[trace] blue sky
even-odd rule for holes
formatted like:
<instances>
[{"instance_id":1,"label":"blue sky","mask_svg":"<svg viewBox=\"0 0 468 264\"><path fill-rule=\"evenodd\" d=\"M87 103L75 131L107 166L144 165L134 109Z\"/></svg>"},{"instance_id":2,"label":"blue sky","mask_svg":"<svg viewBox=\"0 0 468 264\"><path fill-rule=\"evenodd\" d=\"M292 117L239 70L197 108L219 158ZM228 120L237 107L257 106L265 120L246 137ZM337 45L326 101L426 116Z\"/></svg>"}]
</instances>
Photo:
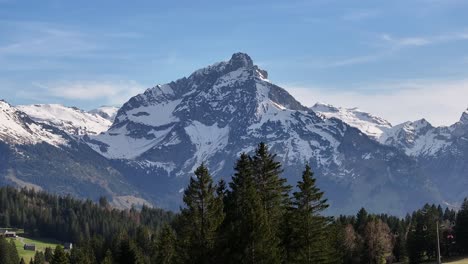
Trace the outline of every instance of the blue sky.
<instances>
[{"instance_id":1,"label":"blue sky","mask_svg":"<svg viewBox=\"0 0 468 264\"><path fill-rule=\"evenodd\" d=\"M435 125L450 124L456 121L468 105L468 1L450 0L332 1L131 1L53 1L47 0L33 1L0 0L0 97L14 104L57 103L89 109L100 105L119 104L148 87L186 76L198 68L229 58L233 52L247 52L259 66L267 70L271 81L284 87L307 106L319 101L345 107L357 107L381 116L395 123L425 117Z\"/></svg>"}]
</instances>

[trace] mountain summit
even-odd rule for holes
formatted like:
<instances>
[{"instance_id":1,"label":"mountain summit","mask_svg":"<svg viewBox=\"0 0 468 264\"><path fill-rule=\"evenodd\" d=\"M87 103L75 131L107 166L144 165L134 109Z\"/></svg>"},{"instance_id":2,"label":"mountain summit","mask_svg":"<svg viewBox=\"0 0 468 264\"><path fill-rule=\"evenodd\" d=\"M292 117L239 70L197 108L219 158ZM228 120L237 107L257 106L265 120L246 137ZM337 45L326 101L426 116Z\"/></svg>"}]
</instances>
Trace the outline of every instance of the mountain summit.
<instances>
[{"instance_id":1,"label":"mountain summit","mask_svg":"<svg viewBox=\"0 0 468 264\"><path fill-rule=\"evenodd\" d=\"M196 71L190 75L169 83L157 85L131 98L119 109L106 107L88 112L59 105L35 105L14 107L0 100L0 182L45 189L56 193L95 198L101 195L111 197L114 204L126 207L134 203L152 203L161 207L177 209L181 203L183 190L196 167L205 162L214 178L230 178L235 162L241 153L252 153L259 142L265 142L283 165L284 175L293 186L299 179L306 163L312 166L318 179L318 184L326 193L331 205L330 213L352 214L363 206L373 211L402 215L419 207L424 203L453 203L468 195L466 190L468 169L467 112L463 113L460 121L449 127L434 127L424 119L393 126L383 119L355 108L347 109L319 103L311 108L305 107L282 88L269 81L267 72L257 66L247 53L234 53L229 60L216 63Z\"/></svg>"},{"instance_id":2,"label":"mountain summit","mask_svg":"<svg viewBox=\"0 0 468 264\"><path fill-rule=\"evenodd\" d=\"M180 189L184 187L196 167L205 161L214 177L227 177L231 174L235 161L242 152L251 153L259 142L266 142L284 165L285 175L293 185L299 179L305 163L309 163L315 168L321 184L328 193L337 210L345 208L352 212L363 206L376 209L384 207L395 211L403 211L418 201L409 200L408 189L425 181L411 166L411 159L394 149L379 145L358 130L337 119L323 118L310 109L302 105L285 90L269 81L267 72L259 68L246 53L234 53L229 61L219 62L196 71L189 76L170 83L155 86L132 98L120 108L113 124L107 132L85 138L91 148L109 159L118 167L129 175L128 180L145 192L152 194L155 201L168 207L177 208L181 198ZM433 193L422 188L420 195L425 197Z\"/></svg>"}]
</instances>

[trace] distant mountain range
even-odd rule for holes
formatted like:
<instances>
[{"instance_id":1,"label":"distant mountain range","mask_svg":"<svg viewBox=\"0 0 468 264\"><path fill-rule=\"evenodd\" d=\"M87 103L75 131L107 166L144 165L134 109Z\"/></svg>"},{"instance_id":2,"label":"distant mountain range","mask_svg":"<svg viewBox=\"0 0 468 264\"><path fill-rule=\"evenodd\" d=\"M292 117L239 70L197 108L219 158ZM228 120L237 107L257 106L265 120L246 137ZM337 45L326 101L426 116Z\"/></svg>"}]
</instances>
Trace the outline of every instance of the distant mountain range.
<instances>
[{"instance_id":1,"label":"distant mountain range","mask_svg":"<svg viewBox=\"0 0 468 264\"><path fill-rule=\"evenodd\" d=\"M215 178L230 178L235 161L242 152L250 153L260 141L267 142L284 166L284 175L293 185L299 178L306 162L314 168L320 187L324 189L331 204L330 213L353 213L362 206L377 212L387 212L401 215L427 202L450 204L460 202L467 193L468 181L468 111L462 114L460 121L449 127L434 127L424 120L409 122L394 126L383 119L356 109L346 109L324 104L317 104L309 108L301 104L285 90L269 81L267 72L256 66L247 54L235 53L229 61L217 63L196 71L191 75L167 84L159 85L131 98L120 108L103 108L89 112L59 105L31 105L15 107L0 101L0 162L0 181L21 186L33 186L55 192L93 198L103 194L113 198L116 206L128 206L132 203L149 203L166 208L177 209L181 202L182 192L194 170L201 162L205 162Z\"/></svg>"}]
</instances>

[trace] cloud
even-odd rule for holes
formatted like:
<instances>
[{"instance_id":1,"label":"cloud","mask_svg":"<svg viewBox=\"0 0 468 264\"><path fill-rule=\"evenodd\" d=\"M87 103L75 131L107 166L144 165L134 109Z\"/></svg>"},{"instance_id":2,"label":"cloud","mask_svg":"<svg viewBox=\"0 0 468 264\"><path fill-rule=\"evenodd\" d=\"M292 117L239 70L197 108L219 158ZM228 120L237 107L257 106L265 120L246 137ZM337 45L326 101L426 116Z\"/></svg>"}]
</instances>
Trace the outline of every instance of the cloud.
<instances>
[{"instance_id":1,"label":"cloud","mask_svg":"<svg viewBox=\"0 0 468 264\"><path fill-rule=\"evenodd\" d=\"M412 36L408 37L395 37L387 33L380 34L376 40L374 41L380 49L374 53L362 55L334 60L330 60L323 62L314 64L315 68L333 68L363 64L374 62L391 56L406 48L413 48L425 46L442 43L447 43L455 41L459 41L468 40L468 31L461 31L459 32L436 35L425 37Z\"/></svg>"},{"instance_id":2,"label":"cloud","mask_svg":"<svg viewBox=\"0 0 468 264\"><path fill-rule=\"evenodd\" d=\"M464 95L468 94L468 79L461 80L411 80L391 82L383 84L372 84L363 86L359 89L351 87L352 88L347 90L325 87L312 87L292 85L283 85L291 94L305 105L311 106L317 102L329 103L333 105L350 108L353 107L358 107L364 111L380 116L387 119L393 124L425 118L434 125L450 125L458 121L463 111L467 109L468 103Z\"/></svg>"},{"instance_id":3,"label":"cloud","mask_svg":"<svg viewBox=\"0 0 468 264\"><path fill-rule=\"evenodd\" d=\"M380 16L380 11L375 9L367 9L365 10L353 10L347 13L342 16L342 19L346 21L361 21L366 20L377 17L379 14Z\"/></svg>"},{"instance_id":4,"label":"cloud","mask_svg":"<svg viewBox=\"0 0 468 264\"><path fill-rule=\"evenodd\" d=\"M38 94L42 94L44 96L62 99L81 101L91 101L98 100L107 104L121 104L125 102L130 98L144 91L144 87L135 81L61 81L63 82L46 83L48 84L40 83L35 83L33 84L41 90ZM36 94L26 93L26 95L35 97Z\"/></svg>"},{"instance_id":5,"label":"cloud","mask_svg":"<svg viewBox=\"0 0 468 264\"><path fill-rule=\"evenodd\" d=\"M392 46L396 47L413 46L422 46L427 45L432 43L434 41L425 38L419 37L394 38L388 34L382 34L381 37L382 40L389 42Z\"/></svg>"}]
</instances>

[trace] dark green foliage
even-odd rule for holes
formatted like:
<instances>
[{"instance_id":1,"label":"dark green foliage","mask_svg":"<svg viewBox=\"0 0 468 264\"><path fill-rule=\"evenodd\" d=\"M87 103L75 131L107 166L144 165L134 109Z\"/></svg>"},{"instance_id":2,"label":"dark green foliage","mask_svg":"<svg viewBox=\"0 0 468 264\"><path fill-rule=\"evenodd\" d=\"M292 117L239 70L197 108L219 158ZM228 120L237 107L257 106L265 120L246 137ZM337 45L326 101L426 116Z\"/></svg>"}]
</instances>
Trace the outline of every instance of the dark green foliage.
<instances>
[{"instance_id":1,"label":"dark green foliage","mask_svg":"<svg viewBox=\"0 0 468 264\"><path fill-rule=\"evenodd\" d=\"M456 239L460 249L465 253L468 253L468 200L466 197L463 202L460 210L458 213L456 221L456 227L455 229Z\"/></svg>"},{"instance_id":2,"label":"dark green foliage","mask_svg":"<svg viewBox=\"0 0 468 264\"><path fill-rule=\"evenodd\" d=\"M152 263L159 264L171 264L175 262L176 256L176 252L175 248L176 242L176 236L173 230L170 226L166 225L161 230L158 235L155 246L155 250L156 254L152 257Z\"/></svg>"},{"instance_id":3,"label":"dark green foliage","mask_svg":"<svg viewBox=\"0 0 468 264\"><path fill-rule=\"evenodd\" d=\"M48 247L48 248L45 249L45 251L44 255L45 261L50 262L51 262L51 261L53 257L53 251L52 249Z\"/></svg>"},{"instance_id":4,"label":"dark green foliage","mask_svg":"<svg viewBox=\"0 0 468 264\"><path fill-rule=\"evenodd\" d=\"M118 251L116 256L115 261L120 264L141 264L145 263L143 253L141 250L133 240L128 239L124 239L119 242L119 244Z\"/></svg>"},{"instance_id":5,"label":"dark green foliage","mask_svg":"<svg viewBox=\"0 0 468 264\"><path fill-rule=\"evenodd\" d=\"M297 184L298 191L293 193L293 199L291 211L289 215L289 236L291 236L288 240L288 258L287 263L333 263L336 261L333 257L333 253L331 247L331 242L328 236L329 234L327 230L330 222L329 218L319 215L328 207L327 200L323 198L324 194L317 187L310 166L306 165L305 171L303 173L302 180Z\"/></svg>"},{"instance_id":6,"label":"dark green foliage","mask_svg":"<svg viewBox=\"0 0 468 264\"><path fill-rule=\"evenodd\" d=\"M101 263L102 264L112 264L114 263L113 260L112 254L110 250L107 250L104 258Z\"/></svg>"},{"instance_id":7,"label":"dark green foliage","mask_svg":"<svg viewBox=\"0 0 468 264\"><path fill-rule=\"evenodd\" d=\"M69 264L70 262L67 255L61 246L57 246L54 251L54 254L51 261L50 260L50 264Z\"/></svg>"},{"instance_id":8,"label":"dark green foliage","mask_svg":"<svg viewBox=\"0 0 468 264\"><path fill-rule=\"evenodd\" d=\"M1 236L0 237L0 264L15 264L19 263L20 259L14 243L12 240L6 239Z\"/></svg>"},{"instance_id":9,"label":"dark green foliage","mask_svg":"<svg viewBox=\"0 0 468 264\"><path fill-rule=\"evenodd\" d=\"M215 246L219 238L219 229L224 219L223 204L223 197L217 196L216 192L217 186L215 186L206 166L203 164L195 170L195 176L190 179L189 187L185 190L183 200L186 206L182 209L180 221L183 223L179 232L179 246L185 250L187 256L182 256L183 263L215 263Z\"/></svg>"},{"instance_id":10,"label":"dark green foliage","mask_svg":"<svg viewBox=\"0 0 468 264\"><path fill-rule=\"evenodd\" d=\"M101 197L97 203L56 196L24 189L18 190L8 187L0 188L0 226L24 228L28 235L53 238L66 242L73 242L73 249L66 252L59 246L54 250L47 248L44 253L36 252L32 264L56 263L85 264L132 264L239 263L243 264L318 263L341 263L348 264L369 263L434 261L436 257L436 222L440 222L442 256L468 253L468 200L464 199L460 212L434 205L426 205L421 209L403 218L382 214L378 215L369 213L363 208L354 216L339 216L334 220L322 215L328 206L324 194L318 187L310 167L306 166L301 180L292 194L282 175L281 165L265 144L261 143L257 147L253 156L242 154L236 164L232 180L228 185L222 180L215 185L204 163L199 166L184 193L185 206L178 215L144 206L140 209L118 210L112 208L105 197ZM0 237L0 264L21 263L13 242Z\"/></svg>"},{"instance_id":11,"label":"dark green foliage","mask_svg":"<svg viewBox=\"0 0 468 264\"><path fill-rule=\"evenodd\" d=\"M125 230L134 235L138 226L132 223L136 222L153 229L158 229L161 225L170 221L174 214L160 209L155 209L145 206L139 211L135 209L127 210L120 210L107 208L97 205L89 200L83 201L72 198L70 196L60 197L42 192L36 192L32 190L23 189L19 191L10 187L0 188L0 197L6 197L0 200L0 215L4 212L8 211L11 225L24 228L25 232L34 236L51 237L63 241L77 243L91 238L91 234L98 234L105 239L109 239L121 230ZM4 226L5 223L0 222L0 226Z\"/></svg>"},{"instance_id":12,"label":"dark green foliage","mask_svg":"<svg viewBox=\"0 0 468 264\"><path fill-rule=\"evenodd\" d=\"M44 264L46 260L45 261L45 256L43 252L37 251L36 251L33 262L35 263L33 264Z\"/></svg>"},{"instance_id":13,"label":"dark green foliage","mask_svg":"<svg viewBox=\"0 0 468 264\"><path fill-rule=\"evenodd\" d=\"M230 184L231 190L227 193L226 206L227 209L225 235L229 241L226 246L226 263L278 263L280 259L278 245L278 239L272 231L271 225L261 196L257 188L257 183L254 172L253 165L249 156L243 153L235 166L235 173Z\"/></svg>"}]
</instances>

